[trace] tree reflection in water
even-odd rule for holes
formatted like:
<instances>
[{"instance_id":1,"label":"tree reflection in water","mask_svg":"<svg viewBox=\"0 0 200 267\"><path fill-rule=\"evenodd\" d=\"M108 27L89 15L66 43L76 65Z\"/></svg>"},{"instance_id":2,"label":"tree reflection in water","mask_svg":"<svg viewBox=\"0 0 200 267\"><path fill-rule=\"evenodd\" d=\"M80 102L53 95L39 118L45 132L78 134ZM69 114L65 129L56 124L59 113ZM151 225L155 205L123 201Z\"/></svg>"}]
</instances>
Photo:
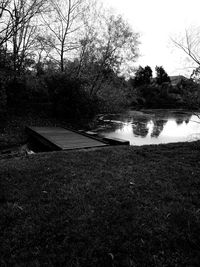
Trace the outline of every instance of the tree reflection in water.
<instances>
[{"instance_id":1,"label":"tree reflection in water","mask_svg":"<svg viewBox=\"0 0 200 267\"><path fill-rule=\"evenodd\" d=\"M200 118L196 118L191 112L185 112L169 110L147 110L143 111L131 111L121 114L116 114L102 116L102 120L98 126L95 130L100 134L107 137L129 140L132 145L156 144L163 143L186 141L190 140L195 134L195 139L200 139Z\"/></svg>"},{"instance_id":2,"label":"tree reflection in water","mask_svg":"<svg viewBox=\"0 0 200 267\"><path fill-rule=\"evenodd\" d=\"M191 114L183 114L183 115L178 117L177 119L176 117L176 121L177 125L180 125L185 122L187 124L188 124L192 116Z\"/></svg>"},{"instance_id":3,"label":"tree reflection in water","mask_svg":"<svg viewBox=\"0 0 200 267\"><path fill-rule=\"evenodd\" d=\"M142 138L146 137L149 131L149 128L147 127L149 120L148 118L143 118L141 119L139 120L141 121L133 121L132 126L134 135L137 136L144 137Z\"/></svg>"},{"instance_id":4,"label":"tree reflection in water","mask_svg":"<svg viewBox=\"0 0 200 267\"><path fill-rule=\"evenodd\" d=\"M181 125L184 121L184 119L182 118L178 118L177 120L176 118L176 123L177 125Z\"/></svg>"},{"instance_id":5,"label":"tree reflection in water","mask_svg":"<svg viewBox=\"0 0 200 267\"><path fill-rule=\"evenodd\" d=\"M160 120L154 120L153 122L154 126L153 124L153 130L151 134L151 137L156 137L156 138L160 135L163 130L164 127L167 122L167 120L163 120L159 119Z\"/></svg>"},{"instance_id":6,"label":"tree reflection in water","mask_svg":"<svg viewBox=\"0 0 200 267\"><path fill-rule=\"evenodd\" d=\"M142 122L136 121L133 122L133 132L135 136L139 136L145 138L149 133L151 137L157 138L161 133L164 127L167 122L167 120L161 120L163 119L155 120L156 119L151 120L150 118L146 118L146 122L143 118L143 120Z\"/></svg>"}]
</instances>

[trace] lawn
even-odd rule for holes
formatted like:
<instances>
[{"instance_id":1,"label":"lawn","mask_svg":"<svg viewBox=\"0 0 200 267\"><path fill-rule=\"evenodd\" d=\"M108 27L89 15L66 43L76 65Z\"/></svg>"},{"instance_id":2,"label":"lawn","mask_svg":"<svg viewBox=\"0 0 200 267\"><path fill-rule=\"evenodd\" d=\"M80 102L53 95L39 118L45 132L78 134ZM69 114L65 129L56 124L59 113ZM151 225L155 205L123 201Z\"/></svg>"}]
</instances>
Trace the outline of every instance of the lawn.
<instances>
[{"instance_id":1,"label":"lawn","mask_svg":"<svg viewBox=\"0 0 200 267\"><path fill-rule=\"evenodd\" d=\"M113 266L113 267L134 266L200 266L200 142L140 147L122 147L108 148L86 151L41 153L36 155L0 161L0 215L0 266L34 266L100 267Z\"/></svg>"}]
</instances>

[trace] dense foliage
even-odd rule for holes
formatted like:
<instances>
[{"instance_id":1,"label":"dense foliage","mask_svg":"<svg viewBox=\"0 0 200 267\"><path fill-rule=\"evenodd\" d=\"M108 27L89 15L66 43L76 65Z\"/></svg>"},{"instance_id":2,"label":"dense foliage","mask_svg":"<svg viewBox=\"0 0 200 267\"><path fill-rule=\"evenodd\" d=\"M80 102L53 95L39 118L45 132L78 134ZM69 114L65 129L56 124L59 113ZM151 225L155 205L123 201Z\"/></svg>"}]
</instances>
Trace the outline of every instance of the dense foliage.
<instances>
[{"instance_id":1,"label":"dense foliage","mask_svg":"<svg viewBox=\"0 0 200 267\"><path fill-rule=\"evenodd\" d=\"M2 120L5 116L5 115L7 108L7 95L5 90L4 81L2 80L0 80L0 119Z\"/></svg>"},{"instance_id":2,"label":"dense foliage","mask_svg":"<svg viewBox=\"0 0 200 267\"><path fill-rule=\"evenodd\" d=\"M134 83L135 86L138 86L150 84L152 77L152 69L148 66L147 66L144 68L140 66L137 70L135 74Z\"/></svg>"},{"instance_id":3,"label":"dense foliage","mask_svg":"<svg viewBox=\"0 0 200 267\"><path fill-rule=\"evenodd\" d=\"M71 118L90 117L101 111L120 109L129 103L126 83L124 78L119 78L119 74L128 70L128 64L134 62L138 55L138 34L134 32L122 17L112 13L93 0L60 0L52 1L10 0L0 2L0 110L1 116L8 111L24 113L32 109L39 111L41 106L48 107L49 115L60 117Z\"/></svg>"},{"instance_id":4,"label":"dense foliage","mask_svg":"<svg viewBox=\"0 0 200 267\"><path fill-rule=\"evenodd\" d=\"M156 66L156 78L153 78L153 72L150 66L140 67L135 71L135 78L128 81L124 78L132 71L130 65L136 61L138 55L139 35L134 32L123 18L106 10L92 0L77 0L65 1L61 0L36 1L11 0L0 3L0 55L0 116L4 119L7 112L22 113L32 110L36 112L47 112L49 116L64 117L68 120L74 119L78 120L82 117L90 118L98 112L117 112L126 107L133 107L142 106L154 108L179 107L199 108L199 86L191 80L181 81L177 84L172 86L170 78L162 66ZM43 22L38 24L37 21Z\"/></svg>"},{"instance_id":5,"label":"dense foliage","mask_svg":"<svg viewBox=\"0 0 200 267\"><path fill-rule=\"evenodd\" d=\"M88 92L84 88L84 81L80 79L76 79L68 78L65 74L59 73L61 74L56 74L45 77L46 84L48 91L49 99L53 106L53 110L54 114L61 117L65 117L67 119L77 119L82 117L90 117L94 115L98 110L98 103L96 97L90 97Z\"/></svg>"},{"instance_id":6,"label":"dense foliage","mask_svg":"<svg viewBox=\"0 0 200 267\"><path fill-rule=\"evenodd\" d=\"M174 84L172 83L170 78L162 66L156 66L156 77L152 79L152 71L150 67L146 66L145 68L139 67L136 73L135 78L131 80L132 87L135 94L135 101L136 105L144 106L150 108L186 108L195 109L200 107L200 85L196 82L191 79L181 78L177 78L177 82Z\"/></svg>"},{"instance_id":7,"label":"dense foliage","mask_svg":"<svg viewBox=\"0 0 200 267\"><path fill-rule=\"evenodd\" d=\"M156 66L156 83L160 85L166 82L170 83L170 78L162 66L158 67L160 66Z\"/></svg>"}]
</instances>

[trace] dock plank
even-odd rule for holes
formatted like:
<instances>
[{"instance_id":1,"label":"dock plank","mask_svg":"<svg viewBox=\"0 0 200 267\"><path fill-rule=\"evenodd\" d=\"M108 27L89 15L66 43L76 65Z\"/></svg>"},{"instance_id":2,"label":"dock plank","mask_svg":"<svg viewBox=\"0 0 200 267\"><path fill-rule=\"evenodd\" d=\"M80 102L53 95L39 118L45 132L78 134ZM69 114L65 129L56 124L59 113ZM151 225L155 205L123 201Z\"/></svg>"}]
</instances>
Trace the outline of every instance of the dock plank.
<instances>
[{"instance_id":1,"label":"dock plank","mask_svg":"<svg viewBox=\"0 0 200 267\"><path fill-rule=\"evenodd\" d=\"M107 143L99 140L93 137L89 137L77 132L67 129L59 127L27 127L29 134L39 139L43 139L46 144L48 144L53 147L57 150L65 150L72 149L87 148L100 147L107 146Z\"/></svg>"}]
</instances>

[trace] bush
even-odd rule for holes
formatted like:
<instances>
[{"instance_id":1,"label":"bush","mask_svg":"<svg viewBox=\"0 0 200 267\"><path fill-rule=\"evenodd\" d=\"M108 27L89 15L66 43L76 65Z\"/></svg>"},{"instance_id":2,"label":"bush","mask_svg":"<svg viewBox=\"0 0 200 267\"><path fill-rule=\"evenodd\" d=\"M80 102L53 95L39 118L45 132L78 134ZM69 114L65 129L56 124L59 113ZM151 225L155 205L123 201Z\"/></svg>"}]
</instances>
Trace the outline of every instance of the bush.
<instances>
[{"instance_id":1,"label":"bush","mask_svg":"<svg viewBox=\"0 0 200 267\"><path fill-rule=\"evenodd\" d=\"M180 93L183 100L185 106L192 109L196 109L199 108L200 104L200 85L191 80L181 80L177 86L178 89Z\"/></svg>"},{"instance_id":2,"label":"bush","mask_svg":"<svg viewBox=\"0 0 200 267\"><path fill-rule=\"evenodd\" d=\"M4 82L1 78L0 81L0 121L3 122L1 121L5 119L5 116L7 108L7 97L5 87Z\"/></svg>"},{"instance_id":3,"label":"bush","mask_svg":"<svg viewBox=\"0 0 200 267\"><path fill-rule=\"evenodd\" d=\"M9 108L13 108L15 110L19 110L24 111L24 109L27 105L29 100L29 95L26 84L26 80L25 77L12 77L6 84L7 103Z\"/></svg>"},{"instance_id":4,"label":"bush","mask_svg":"<svg viewBox=\"0 0 200 267\"><path fill-rule=\"evenodd\" d=\"M84 81L80 79L69 78L66 74L60 73L57 74L54 74L46 77L45 79L49 94L49 98L53 105L53 111L54 115L66 118L71 120L74 119L89 118L93 116L98 110L97 105L98 107L98 102L96 98L91 98L84 88Z\"/></svg>"},{"instance_id":5,"label":"bush","mask_svg":"<svg viewBox=\"0 0 200 267\"><path fill-rule=\"evenodd\" d=\"M47 88L44 78L44 76L38 76L40 77L33 75L26 75L26 90L29 96L29 98L30 102L35 104L38 103L48 103L49 101L48 91Z\"/></svg>"},{"instance_id":6,"label":"bush","mask_svg":"<svg viewBox=\"0 0 200 267\"><path fill-rule=\"evenodd\" d=\"M137 92L138 98L137 96L138 104L139 104L148 108L175 108L182 105L181 99L175 95L170 93L172 89L172 86L168 83L164 83L160 85L155 84L145 85L144 85L137 88Z\"/></svg>"},{"instance_id":7,"label":"bush","mask_svg":"<svg viewBox=\"0 0 200 267\"><path fill-rule=\"evenodd\" d=\"M131 100L129 100L127 96L127 92L121 88L115 87L111 84L112 85L106 85L105 83L105 87L102 88L101 92L98 93L99 103L100 112L103 113L109 113L118 112L122 111L125 107L129 106L131 102Z\"/></svg>"}]
</instances>

